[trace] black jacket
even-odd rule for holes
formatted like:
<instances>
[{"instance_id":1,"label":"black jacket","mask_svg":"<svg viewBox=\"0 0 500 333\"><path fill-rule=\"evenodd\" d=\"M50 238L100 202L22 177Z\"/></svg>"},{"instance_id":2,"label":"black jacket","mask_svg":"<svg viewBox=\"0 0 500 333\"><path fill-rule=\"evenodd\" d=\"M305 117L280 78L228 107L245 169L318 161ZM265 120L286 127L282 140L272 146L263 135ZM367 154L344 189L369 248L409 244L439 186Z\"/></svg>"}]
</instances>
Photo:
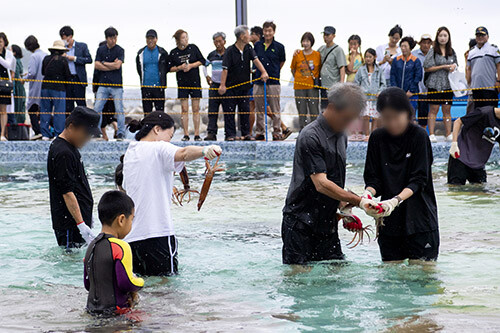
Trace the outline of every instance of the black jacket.
<instances>
[{"instance_id":1,"label":"black jacket","mask_svg":"<svg viewBox=\"0 0 500 333\"><path fill-rule=\"evenodd\" d=\"M170 69L168 58L168 52L162 47L158 46L159 54L159 61L158 65L160 74L160 86L167 86L167 74ZM138 51L136 59L137 72L138 72L142 86L143 78L143 53L147 45Z\"/></svg>"}]
</instances>

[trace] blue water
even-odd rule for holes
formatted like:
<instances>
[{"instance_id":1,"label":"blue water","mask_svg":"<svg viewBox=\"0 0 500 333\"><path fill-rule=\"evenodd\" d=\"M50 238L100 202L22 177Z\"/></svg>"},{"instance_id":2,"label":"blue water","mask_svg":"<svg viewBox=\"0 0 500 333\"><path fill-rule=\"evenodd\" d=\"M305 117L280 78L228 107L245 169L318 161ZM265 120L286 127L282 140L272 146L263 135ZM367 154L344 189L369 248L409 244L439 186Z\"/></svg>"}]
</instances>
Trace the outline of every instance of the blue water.
<instances>
[{"instance_id":1,"label":"blue water","mask_svg":"<svg viewBox=\"0 0 500 333\"><path fill-rule=\"evenodd\" d=\"M147 278L138 308L143 314L144 321L135 325L120 319L103 321L91 318L85 312L86 294L82 282L82 261L84 249L68 255L56 246L50 223L47 182L44 166L0 166L0 312L2 316L0 331L117 332L121 331L230 332L238 330L248 332L346 331L350 332L401 331L416 332L441 330L453 332L500 331L500 218L499 198L500 169L496 163L488 166L489 183L484 186L448 187L445 183L445 163L436 163L434 170L441 231L441 253L436 265L381 264L376 242L366 243L352 250L345 247L353 235L342 229L341 236L347 261L317 264L300 271L282 265L280 232L281 212L291 174L291 162L229 162L225 163L228 170L216 176L208 198L201 212L196 211L196 202L172 209L179 240L180 254L180 275L172 278ZM113 165L95 165L87 167L96 202L105 191L113 188ZM348 170L348 187L359 192L362 188L362 165L349 165ZM189 164L192 187L200 187L202 182L202 163ZM364 224L374 224L369 218L361 214Z\"/></svg>"}]
</instances>

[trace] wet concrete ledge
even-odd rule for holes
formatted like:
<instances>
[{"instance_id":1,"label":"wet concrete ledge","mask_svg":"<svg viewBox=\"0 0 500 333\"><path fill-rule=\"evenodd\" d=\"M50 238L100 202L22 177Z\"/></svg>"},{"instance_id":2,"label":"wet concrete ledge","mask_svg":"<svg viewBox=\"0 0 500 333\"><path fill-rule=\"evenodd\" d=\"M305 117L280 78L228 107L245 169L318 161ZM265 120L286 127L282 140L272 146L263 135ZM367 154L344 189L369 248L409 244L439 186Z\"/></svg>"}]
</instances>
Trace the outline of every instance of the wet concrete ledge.
<instances>
[{"instance_id":1,"label":"wet concrete ledge","mask_svg":"<svg viewBox=\"0 0 500 333\"><path fill-rule=\"evenodd\" d=\"M291 161L293 157L295 146L295 141L287 141L283 142L216 142L221 145L224 151L223 159L228 160L249 160L264 161L268 160L281 161ZM8 163L17 164L46 163L47 152L49 148L50 142L36 141L11 141L9 142L0 142L0 163L4 164ZM126 150L129 143L125 141L121 142L112 141L110 142L91 142L81 151L84 162L88 164L99 163L107 164L110 163L118 163L120 157ZM348 163L362 163L365 159L367 143L363 142L351 142L348 147L347 154ZM433 144L433 152L436 161L444 161L448 159L449 143L441 142ZM500 162L500 152L497 144L490 159L490 162ZM198 143L190 142L172 142L178 146L195 145L207 145L210 143L202 142Z\"/></svg>"}]
</instances>

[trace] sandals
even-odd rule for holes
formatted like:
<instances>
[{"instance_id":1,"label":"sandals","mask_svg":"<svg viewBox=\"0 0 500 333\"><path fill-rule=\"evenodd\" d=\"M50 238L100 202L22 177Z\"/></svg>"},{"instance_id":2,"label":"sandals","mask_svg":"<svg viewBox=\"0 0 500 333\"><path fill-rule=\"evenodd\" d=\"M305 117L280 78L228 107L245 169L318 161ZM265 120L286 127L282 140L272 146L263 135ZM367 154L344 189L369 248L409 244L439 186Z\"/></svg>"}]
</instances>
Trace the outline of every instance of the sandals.
<instances>
[{"instance_id":1,"label":"sandals","mask_svg":"<svg viewBox=\"0 0 500 333\"><path fill-rule=\"evenodd\" d=\"M201 137L199 135L195 135L194 140L195 141L202 141Z\"/></svg>"},{"instance_id":2,"label":"sandals","mask_svg":"<svg viewBox=\"0 0 500 333\"><path fill-rule=\"evenodd\" d=\"M184 135L182 139L180 140L183 141L189 141L190 139L191 138L187 135Z\"/></svg>"},{"instance_id":3,"label":"sandals","mask_svg":"<svg viewBox=\"0 0 500 333\"><path fill-rule=\"evenodd\" d=\"M282 140L286 140L292 133L292 131L290 130L291 129L287 127L284 131L283 129Z\"/></svg>"}]
</instances>

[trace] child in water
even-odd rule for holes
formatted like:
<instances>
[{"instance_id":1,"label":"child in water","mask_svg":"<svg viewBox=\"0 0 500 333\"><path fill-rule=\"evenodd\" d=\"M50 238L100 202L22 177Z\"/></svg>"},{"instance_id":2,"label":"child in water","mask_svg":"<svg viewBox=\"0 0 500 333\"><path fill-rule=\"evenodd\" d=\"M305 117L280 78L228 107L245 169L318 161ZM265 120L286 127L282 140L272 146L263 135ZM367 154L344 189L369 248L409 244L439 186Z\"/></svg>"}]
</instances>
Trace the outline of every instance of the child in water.
<instances>
[{"instance_id":1,"label":"child in water","mask_svg":"<svg viewBox=\"0 0 500 333\"><path fill-rule=\"evenodd\" d=\"M132 308L138 299L137 293L144 285L144 281L134 275L132 268L132 256L131 249L128 243L122 240L131 230L134 213L134 203L128 195L120 191L108 191L101 198L98 205L98 213L102 226L102 231L90 244L87 250L84 261L84 287L89 291L87 303L87 311L92 314L101 314L108 315L125 313Z\"/></svg>"}]
</instances>

